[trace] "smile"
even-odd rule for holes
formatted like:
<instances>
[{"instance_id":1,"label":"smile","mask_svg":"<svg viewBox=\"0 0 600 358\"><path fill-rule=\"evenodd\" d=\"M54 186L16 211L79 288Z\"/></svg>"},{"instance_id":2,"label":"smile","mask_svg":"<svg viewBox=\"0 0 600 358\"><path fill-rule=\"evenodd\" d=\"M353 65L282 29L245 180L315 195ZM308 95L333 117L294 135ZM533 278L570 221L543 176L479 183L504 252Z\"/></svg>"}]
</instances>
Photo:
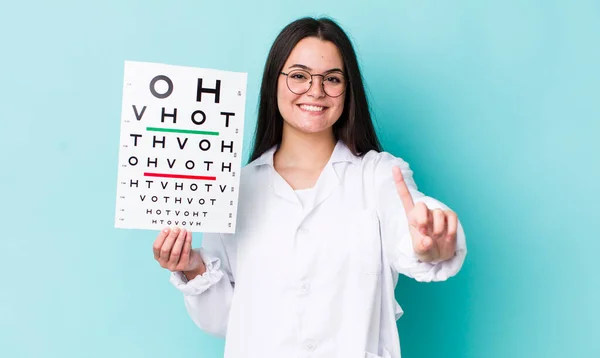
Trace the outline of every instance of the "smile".
<instances>
[{"instance_id":1,"label":"smile","mask_svg":"<svg viewBox=\"0 0 600 358\"><path fill-rule=\"evenodd\" d=\"M326 108L327 107L311 105L301 104L299 106L301 110L311 112L321 112L325 110Z\"/></svg>"}]
</instances>

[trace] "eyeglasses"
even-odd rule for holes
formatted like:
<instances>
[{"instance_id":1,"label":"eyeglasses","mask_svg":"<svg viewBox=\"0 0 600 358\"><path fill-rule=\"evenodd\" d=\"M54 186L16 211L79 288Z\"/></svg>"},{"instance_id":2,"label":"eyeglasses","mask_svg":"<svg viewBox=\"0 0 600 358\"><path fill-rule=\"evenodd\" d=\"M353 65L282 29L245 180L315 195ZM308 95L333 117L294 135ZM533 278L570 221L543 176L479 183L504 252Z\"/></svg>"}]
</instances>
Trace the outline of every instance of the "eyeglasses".
<instances>
[{"instance_id":1,"label":"eyeglasses","mask_svg":"<svg viewBox=\"0 0 600 358\"><path fill-rule=\"evenodd\" d=\"M295 94L300 95L308 92L312 85L313 81L313 77L317 76L322 77L322 87L324 92L331 97L338 97L344 93L346 89L347 82L344 75L341 71L334 71L321 74L311 74L307 71L303 70L293 70L287 73L281 72L281 74L286 76L286 83L289 90Z\"/></svg>"}]
</instances>

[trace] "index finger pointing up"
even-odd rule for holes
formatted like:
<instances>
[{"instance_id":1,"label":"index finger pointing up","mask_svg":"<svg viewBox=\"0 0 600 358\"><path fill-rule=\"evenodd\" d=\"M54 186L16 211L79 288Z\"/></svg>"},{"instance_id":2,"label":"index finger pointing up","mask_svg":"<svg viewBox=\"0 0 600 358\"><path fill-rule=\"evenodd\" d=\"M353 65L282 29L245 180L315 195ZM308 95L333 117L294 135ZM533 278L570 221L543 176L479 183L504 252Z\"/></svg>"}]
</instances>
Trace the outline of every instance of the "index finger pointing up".
<instances>
[{"instance_id":1,"label":"index finger pointing up","mask_svg":"<svg viewBox=\"0 0 600 358\"><path fill-rule=\"evenodd\" d=\"M403 204L406 214L410 213L414 207L414 203L411 195L405 182L400 168L395 165L392 169L394 179L398 194Z\"/></svg>"}]
</instances>

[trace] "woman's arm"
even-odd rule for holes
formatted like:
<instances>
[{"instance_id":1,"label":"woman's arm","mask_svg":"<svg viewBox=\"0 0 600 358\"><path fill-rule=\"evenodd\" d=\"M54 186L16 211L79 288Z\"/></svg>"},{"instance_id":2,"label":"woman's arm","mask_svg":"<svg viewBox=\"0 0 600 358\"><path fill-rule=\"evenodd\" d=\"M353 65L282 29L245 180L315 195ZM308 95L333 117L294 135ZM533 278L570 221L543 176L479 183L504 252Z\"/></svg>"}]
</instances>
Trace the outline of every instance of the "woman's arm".
<instances>
[{"instance_id":1,"label":"woman's arm","mask_svg":"<svg viewBox=\"0 0 600 358\"><path fill-rule=\"evenodd\" d=\"M230 255L220 234L204 233L201 248L193 250L200 255L205 267L190 271L178 271L172 272L170 280L173 285L183 293L185 306L190 317L199 328L210 334L221 337L225 337L234 286L232 263L235 254L233 249Z\"/></svg>"},{"instance_id":2,"label":"woman's arm","mask_svg":"<svg viewBox=\"0 0 600 358\"><path fill-rule=\"evenodd\" d=\"M374 187L377 209L380 220L383 247L393 269L397 272L420 281L442 281L457 274L464 262L467 252L465 235L461 222L449 207L437 199L427 196L419 191L413 177L413 173L408 163L385 152L374 155L370 164L374 173ZM401 176L394 177L394 167L400 168ZM447 216L440 220L441 212ZM397 180L401 177L400 187ZM403 185L405 192L400 189Z\"/></svg>"}]
</instances>

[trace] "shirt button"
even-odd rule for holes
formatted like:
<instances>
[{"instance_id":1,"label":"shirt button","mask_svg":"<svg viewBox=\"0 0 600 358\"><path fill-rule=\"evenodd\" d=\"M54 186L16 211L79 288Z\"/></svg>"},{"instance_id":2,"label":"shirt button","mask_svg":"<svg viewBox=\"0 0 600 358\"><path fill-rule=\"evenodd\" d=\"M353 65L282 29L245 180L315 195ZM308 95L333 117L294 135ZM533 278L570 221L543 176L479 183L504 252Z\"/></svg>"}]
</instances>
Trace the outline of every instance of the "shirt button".
<instances>
[{"instance_id":1,"label":"shirt button","mask_svg":"<svg viewBox=\"0 0 600 358\"><path fill-rule=\"evenodd\" d=\"M300 288L303 293L307 293L310 289L310 284L305 282L301 284Z\"/></svg>"},{"instance_id":2,"label":"shirt button","mask_svg":"<svg viewBox=\"0 0 600 358\"><path fill-rule=\"evenodd\" d=\"M305 342L305 346L307 350L312 352L313 351L316 349L316 343L314 341L310 340L309 340Z\"/></svg>"}]
</instances>

